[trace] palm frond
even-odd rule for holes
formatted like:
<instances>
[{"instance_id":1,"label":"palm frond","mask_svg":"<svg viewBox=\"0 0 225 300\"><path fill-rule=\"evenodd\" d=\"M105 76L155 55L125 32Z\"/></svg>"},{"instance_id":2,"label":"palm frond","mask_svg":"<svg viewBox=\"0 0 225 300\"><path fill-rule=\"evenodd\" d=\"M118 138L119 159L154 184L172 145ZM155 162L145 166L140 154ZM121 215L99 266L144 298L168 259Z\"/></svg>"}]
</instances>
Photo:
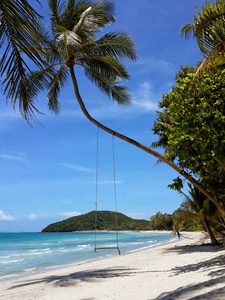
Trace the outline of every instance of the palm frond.
<instances>
[{"instance_id":1,"label":"palm frond","mask_svg":"<svg viewBox=\"0 0 225 300\"><path fill-rule=\"evenodd\" d=\"M69 71L66 65L61 65L60 69L54 74L54 77L49 84L48 87L49 92L47 98L48 96L48 103L49 109L57 114L60 112L60 105L58 101L58 97L60 92L60 89L64 86L67 81L69 73Z\"/></svg>"},{"instance_id":2,"label":"palm frond","mask_svg":"<svg viewBox=\"0 0 225 300\"><path fill-rule=\"evenodd\" d=\"M225 12L225 1L216 1L216 3L210 2L206 2L202 9L200 11L196 11L194 18L194 22L191 24L187 24L182 27L181 32L181 36L185 35L186 38L190 37L190 33L193 33L193 36L196 37L200 50L205 57L217 46L220 42L225 40L224 32Z\"/></svg>"},{"instance_id":3,"label":"palm frond","mask_svg":"<svg viewBox=\"0 0 225 300\"><path fill-rule=\"evenodd\" d=\"M225 16L225 2L223 1L216 1L216 3L210 2L206 2L202 9L198 12L196 13L195 18L195 33L197 33L199 31L206 30L212 25L219 20L224 20Z\"/></svg>"},{"instance_id":4,"label":"palm frond","mask_svg":"<svg viewBox=\"0 0 225 300\"><path fill-rule=\"evenodd\" d=\"M68 29L66 30L72 31L75 24L79 21L80 17L80 16L92 3L92 1L90 0L82 1L72 0L68 0L66 4L64 6L63 11L60 16L60 25L61 25Z\"/></svg>"},{"instance_id":5,"label":"palm frond","mask_svg":"<svg viewBox=\"0 0 225 300\"><path fill-rule=\"evenodd\" d=\"M38 34L38 30L39 26L37 20L33 15L26 11L24 7L23 8L18 0L17 2L13 1L12 7L11 5L12 1L4 1L0 3L1 18L2 16L1 25L1 38L2 38L9 43L14 47L15 47L25 54L28 57L40 68L44 62L43 54L41 51L37 51L36 47L40 44L40 37Z\"/></svg>"},{"instance_id":6,"label":"palm frond","mask_svg":"<svg viewBox=\"0 0 225 300\"><path fill-rule=\"evenodd\" d=\"M34 105L35 101L37 101L38 97L38 93L43 90L48 88L49 84L50 81L53 80L54 76L54 71L51 67L47 68L47 69L35 72L32 72L21 80L22 81L15 81L13 92L17 94L12 96L19 100L19 108L22 116L28 121L30 120L28 119L35 119L35 113L41 113ZM14 77L16 74L13 71L12 73ZM16 101L14 101L13 105L15 106L16 105ZM13 79L16 80L16 77Z\"/></svg>"},{"instance_id":7,"label":"palm frond","mask_svg":"<svg viewBox=\"0 0 225 300\"><path fill-rule=\"evenodd\" d=\"M56 27L57 25L61 25L61 17L60 17L64 10L64 9L66 2L67 1L61 0L48 0L48 4L51 12L50 23L51 21L51 27L53 35L55 35L57 32Z\"/></svg>"},{"instance_id":8,"label":"palm frond","mask_svg":"<svg viewBox=\"0 0 225 300\"><path fill-rule=\"evenodd\" d=\"M31 71L28 65L29 59L39 68L46 66L44 53L40 45L42 42L41 36L38 31L39 27L37 18L38 16L32 8L26 1L21 1L4 0L0 2L1 22L1 28L0 32L1 38L1 47L6 48L0 62L0 74L3 79L4 92L6 99L11 101L15 107L17 99L19 102L19 107L22 114L26 119L28 115L32 115L32 112L36 110L33 104L33 100L29 100L29 96L28 83L29 81L27 73Z\"/></svg>"},{"instance_id":9,"label":"palm frond","mask_svg":"<svg viewBox=\"0 0 225 300\"><path fill-rule=\"evenodd\" d=\"M186 24L183 26L182 26L180 34L181 37L185 36L186 39L190 38L191 34L194 35L193 31L194 25L195 24L190 23L192 24Z\"/></svg>"},{"instance_id":10,"label":"palm frond","mask_svg":"<svg viewBox=\"0 0 225 300\"><path fill-rule=\"evenodd\" d=\"M94 73L98 73L102 75L100 76L106 77L112 82L118 81L120 79L124 80L128 80L129 79L129 75L127 71L123 65L119 60L109 57L101 56L83 56L85 57L81 57L75 62L78 64L82 65L86 68L94 72Z\"/></svg>"},{"instance_id":11,"label":"palm frond","mask_svg":"<svg viewBox=\"0 0 225 300\"><path fill-rule=\"evenodd\" d=\"M130 103L130 95L126 88L127 87L119 86L114 81L112 82L108 79L110 78L105 77L101 74L93 71L94 70L88 70L86 67L85 72L85 74L89 79L91 82L95 83L98 88L105 94L110 98L111 98L119 104L122 105L126 105Z\"/></svg>"},{"instance_id":12,"label":"palm frond","mask_svg":"<svg viewBox=\"0 0 225 300\"><path fill-rule=\"evenodd\" d=\"M87 55L100 56L100 55L112 57L119 59L127 58L132 60L133 61L137 60L138 58L136 52L135 45L131 36L124 32L110 32L112 33L105 34L103 37L96 41L89 43L85 44L82 49L83 53Z\"/></svg>"},{"instance_id":13,"label":"palm frond","mask_svg":"<svg viewBox=\"0 0 225 300\"><path fill-rule=\"evenodd\" d=\"M54 66L56 64L60 64L64 62L65 61L64 54L65 53L61 53L57 48L53 46L52 47L48 46L50 47L45 47L44 49L47 61L49 62L49 64Z\"/></svg>"},{"instance_id":14,"label":"palm frond","mask_svg":"<svg viewBox=\"0 0 225 300\"><path fill-rule=\"evenodd\" d=\"M118 103L120 105L126 105L130 104L131 100L131 94L130 94L125 86L120 86L115 84L111 86L111 95L112 99Z\"/></svg>"},{"instance_id":15,"label":"palm frond","mask_svg":"<svg viewBox=\"0 0 225 300\"><path fill-rule=\"evenodd\" d=\"M112 2L110 1L105 2L101 1L99 1L85 9L80 16L78 21L74 26L73 31L83 38L89 37L87 38L89 38L94 35L99 31L99 28L101 28L113 22L115 22L115 19L113 15L114 10L114 6Z\"/></svg>"}]
</instances>

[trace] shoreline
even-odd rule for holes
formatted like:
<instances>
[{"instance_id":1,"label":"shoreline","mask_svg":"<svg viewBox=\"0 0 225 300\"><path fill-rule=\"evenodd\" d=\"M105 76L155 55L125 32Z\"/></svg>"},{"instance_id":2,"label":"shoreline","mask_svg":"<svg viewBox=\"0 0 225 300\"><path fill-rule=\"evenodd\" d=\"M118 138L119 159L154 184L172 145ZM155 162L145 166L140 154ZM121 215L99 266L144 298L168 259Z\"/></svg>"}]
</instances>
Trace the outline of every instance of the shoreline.
<instances>
[{"instance_id":1,"label":"shoreline","mask_svg":"<svg viewBox=\"0 0 225 300\"><path fill-rule=\"evenodd\" d=\"M37 270L31 270L20 273L15 274L7 275L0 277L0 283L6 281L22 278L22 277L33 276L37 274L40 274L45 273L51 271L72 267L94 261L102 260L107 259L118 256L118 254L113 253L115 254L110 253L112 254L108 254L100 256L101 257L83 259L79 261L72 262L60 265L51 266ZM178 239L176 236L172 237L170 235L170 239L165 241L159 242L159 243L135 249L124 251L126 252L121 252L120 256L121 255L127 255L138 252L144 251L149 249L176 242ZM167 230L155 230L141 231L133 230L135 231L130 231L126 230L128 231L120 231L123 232L137 232L141 233L162 234L171 234L171 231ZM77 231L75 232L67 232L70 233L95 233L95 231ZM99 230L98 233L106 233L104 232L114 233L115 231L104 231Z\"/></svg>"},{"instance_id":2,"label":"shoreline","mask_svg":"<svg viewBox=\"0 0 225 300\"><path fill-rule=\"evenodd\" d=\"M79 300L84 299L135 299L190 299L204 294L205 299L217 299L215 296L225 293L225 270L224 272L225 251L220 247L213 247L208 245L200 246L204 233L185 233L188 238L139 251L120 255L107 257L70 266L33 274L29 276L24 276L6 280L0 282L0 299L16 299L20 300L25 299L50 299L59 300L64 298L69 300L75 299Z\"/></svg>"}]
</instances>

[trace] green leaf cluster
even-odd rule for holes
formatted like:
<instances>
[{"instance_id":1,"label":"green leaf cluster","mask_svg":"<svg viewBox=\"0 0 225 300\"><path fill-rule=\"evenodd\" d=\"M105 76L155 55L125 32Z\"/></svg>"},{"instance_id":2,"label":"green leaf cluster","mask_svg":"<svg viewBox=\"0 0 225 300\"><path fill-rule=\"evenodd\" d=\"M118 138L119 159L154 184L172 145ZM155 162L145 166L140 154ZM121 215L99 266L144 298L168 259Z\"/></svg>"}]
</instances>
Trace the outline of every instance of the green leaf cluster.
<instances>
[{"instance_id":1,"label":"green leaf cluster","mask_svg":"<svg viewBox=\"0 0 225 300\"><path fill-rule=\"evenodd\" d=\"M169 214L166 213L162 214L161 212L157 212L155 215L151 216L150 220L149 229L152 230L172 230L173 226L173 216Z\"/></svg>"},{"instance_id":2,"label":"green leaf cluster","mask_svg":"<svg viewBox=\"0 0 225 300\"><path fill-rule=\"evenodd\" d=\"M153 128L153 132L159 136L159 140L153 144L156 147L163 147L166 149L165 156L172 161L176 160L179 166L184 170L202 180L201 184L219 199L224 201L225 191L225 108L225 70L213 70L207 74L205 73L201 76L193 80L193 76L195 73L195 69L190 67L181 67L181 71L176 74L176 86L173 87L171 92L163 95L163 98L159 105L162 111L158 112L158 116Z\"/></svg>"}]
</instances>

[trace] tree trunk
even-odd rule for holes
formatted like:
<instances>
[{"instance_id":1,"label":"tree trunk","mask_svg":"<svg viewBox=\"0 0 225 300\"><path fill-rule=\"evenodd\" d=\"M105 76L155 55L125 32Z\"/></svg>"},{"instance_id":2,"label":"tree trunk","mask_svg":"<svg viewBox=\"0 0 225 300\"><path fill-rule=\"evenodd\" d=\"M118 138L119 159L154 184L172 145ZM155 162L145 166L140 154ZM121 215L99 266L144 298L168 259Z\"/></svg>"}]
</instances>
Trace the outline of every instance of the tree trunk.
<instances>
[{"instance_id":1,"label":"tree trunk","mask_svg":"<svg viewBox=\"0 0 225 300\"><path fill-rule=\"evenodd\" d=\"M166 159L165 156L150 148L138 142L111 129L98 122L98 121L92 118L86 109L86 108L80 95L77 82L74 71L74 67L72 65L68 65L70 69L71 76L73 83L75 94L80 107L83 113L87 118L87 119L98 127L112 135L113 135L133 145L154 156L162 161L168 165L176 171L185 178L197 188L210 200L216 205L220 212L224 215L225 213L225 208L222 203L219 202L214 195L210 193L196 180L181 168L173 162Z\"/></svg>"},{"instance_id":2,"label":"tree trunk","mask_svg":"<svg viewBox=\"0 0 225 300\"><path fill-rule=\"evenodd\" d=\"M219 243L216 239L210 227L210 226L205 218L203 216L203 219L202 219L206 230L209 235L209 236L211 240L211 244L214 245L219 245Z\"/></svg>"}]
</instances>

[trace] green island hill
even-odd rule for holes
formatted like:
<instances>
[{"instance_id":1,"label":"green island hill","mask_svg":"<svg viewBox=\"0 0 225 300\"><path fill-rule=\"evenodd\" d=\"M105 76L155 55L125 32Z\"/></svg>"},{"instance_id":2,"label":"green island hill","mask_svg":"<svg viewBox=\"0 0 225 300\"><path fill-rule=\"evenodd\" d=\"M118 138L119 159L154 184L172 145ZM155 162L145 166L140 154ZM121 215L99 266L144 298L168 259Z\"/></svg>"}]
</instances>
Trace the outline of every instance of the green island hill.
<instances>
[{"instance_id":1,"label":"green island hill","mask_svg":"<svg viewBox=\"0 0 225 300\"><path fill-rule=\"evenodd\" d=\"M95 211L91 211L91 212L77 216L71 217L62 221L57 222L49 225L42 230L42 233L61 232L85 231L91 231L95 230ZM117 229L121 231L122 230L149 230L149 221L145 220L134 219L127 216L121 213L117 213ZM115 216L115 212L111 211L97 211L97 230L101 230L114 231L116 228Z\"/></svg>"}]
</instances>

